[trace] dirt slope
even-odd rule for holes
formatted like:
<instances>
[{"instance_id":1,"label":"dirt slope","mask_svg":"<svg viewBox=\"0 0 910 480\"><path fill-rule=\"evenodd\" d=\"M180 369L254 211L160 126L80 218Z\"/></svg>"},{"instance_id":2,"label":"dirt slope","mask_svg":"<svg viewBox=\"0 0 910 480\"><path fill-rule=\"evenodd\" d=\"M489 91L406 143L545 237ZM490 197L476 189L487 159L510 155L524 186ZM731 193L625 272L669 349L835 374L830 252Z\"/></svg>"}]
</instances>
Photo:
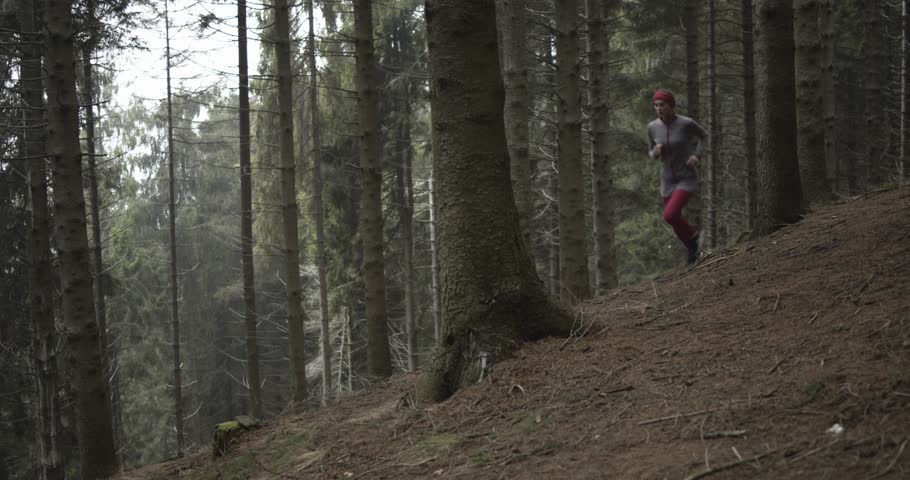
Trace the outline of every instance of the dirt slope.
<instances>
[{"instance_id":1,"label":"dirt slope","mask_svg":"<svg viewBox=\"0 0 910 480\"><path fill-rule=\"evenodd\" d=\"M530 344L512 360L500 364L479 384L436 406L414 406L412 400L416 375L402 375L335 406L296 417L278 419L246 437L230 457L213 462L207 453L126 473L122 478L261 479L300 478L672 478L910 478L910 365L910 189L903 188L819 209L798 225L704 258L695 267L616 291L583 306L577 323L587 335ZM837 436L826 431L836 423L845 430Z\"/></svg>"}]
</instances>

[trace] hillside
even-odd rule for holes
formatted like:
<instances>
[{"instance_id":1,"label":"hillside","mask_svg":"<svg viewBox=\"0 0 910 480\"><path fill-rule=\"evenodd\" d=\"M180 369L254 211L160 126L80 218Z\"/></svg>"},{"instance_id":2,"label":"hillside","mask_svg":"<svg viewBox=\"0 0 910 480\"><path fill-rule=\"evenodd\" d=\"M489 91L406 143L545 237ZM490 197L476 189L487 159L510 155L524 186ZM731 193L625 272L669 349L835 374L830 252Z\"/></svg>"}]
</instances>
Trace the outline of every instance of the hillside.
<instances>
[{"instance_id":1,"label":"hillside","mask_svg":"<svg viewBox=\"0 0 910 480\"><path fill-rule=\"evenodd\" d=\"M270 421L262 429L246 434L232 454L213 462L209 452L128 472L120 478L255 479L310 478L738 478L908 478L910 471L910 351L910 189L901 188L818 209L799 224L703 258L694 268L669 273L647 282L619 289L583 305L577 321L583 335L528 344L514 359L497 365L480 384L462 391L443 404L424 406L412 402L416 374L401 375L326 409ZM840 435L827 432L836 423L844 428Z\"/></svg>"}]
</instances>

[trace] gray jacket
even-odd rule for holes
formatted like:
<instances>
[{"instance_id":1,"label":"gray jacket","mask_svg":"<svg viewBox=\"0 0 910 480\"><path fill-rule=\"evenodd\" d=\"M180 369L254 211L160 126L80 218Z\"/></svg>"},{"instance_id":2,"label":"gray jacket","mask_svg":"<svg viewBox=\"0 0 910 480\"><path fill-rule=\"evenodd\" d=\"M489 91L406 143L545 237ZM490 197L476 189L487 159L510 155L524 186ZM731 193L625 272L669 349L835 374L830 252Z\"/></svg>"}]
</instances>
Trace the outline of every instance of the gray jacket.
<instances>
[{"instance_id":1,"label":"gray jacket","mask_svg":"<svg viewBox=\"0 0 910 480\"><path fill-rule=\"evenodd\" d=\"M659 172L660 184L660 193L662 197L668 197L677 189L681 189L691 192L698 192L698 179L696 170L685 165L687 161L693 154L701 158L704 144L708 134L700 125L690 118L682 115L676 115L667 125L659 117L648 124L648 135L650 146L649 154L652 159L657 159L654 154L654 148L658 143L663 144L661 155L661 164Z\"/></svg>"}]
</instances>

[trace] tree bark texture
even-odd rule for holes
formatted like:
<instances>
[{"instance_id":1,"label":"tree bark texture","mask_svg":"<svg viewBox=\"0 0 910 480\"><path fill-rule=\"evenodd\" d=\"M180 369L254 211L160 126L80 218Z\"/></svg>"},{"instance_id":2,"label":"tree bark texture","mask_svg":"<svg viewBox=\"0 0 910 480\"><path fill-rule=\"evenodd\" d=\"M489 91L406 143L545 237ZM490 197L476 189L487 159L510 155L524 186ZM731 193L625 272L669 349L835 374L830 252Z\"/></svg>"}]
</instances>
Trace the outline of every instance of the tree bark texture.
<instances>
[{"instance_id":1,"label":"tree bark texture","mask_svg":"<svg viewBox=\"0 0 910 480\"><path fill-rule=\"evenodd\" d=\"M178 457L182 457L184 444L182 382L180 343L179 303L179 291L177 261L176 230L176 199L175 176L175 164L173 140L173 121L171 87L171 63L168 9L165 3L166 49L167 124L168 146L168 180L169 202L168 200L170 271L171 315L172 327L173 377L176 446L176 453Z\"/></svg>"},{"instance_id":2,"label":"tree bark texture","mask_svg":"<svg viewBox=\"0 0 910 480\"><path fill-rule=\"evenodd\" d=\"M83 478L108 478L117 468L112 423L111 407L99 345L100 336L94 310L90 258L85 219L85 200L82 185L82 163L79 136L78 104L75 88L74 34L72 28L72 3L68 1L48 0L45 4L45 44L48 109L48 154L51 159L54 189L55 218L62 297L62 309L69 352L70 371L75 372L78 435Z\"/></svg>"},{"instance_id":3,"label":"tree bark texture","mask_svg":"<svg viewBox=\"0 0 910 480\"><path fill-rule=\"evenodd\" d=\"M882 8L882 0L868 0L862 5L864 32L861 49L861 57L865 62L863 85L865 100L864 120L866 129L865 148L863 153L866 163L866 177L868 186L876 186L885 180L887 169L885 162L885 152L883 147L887 142L888 129L886 122L884 103L886 98L884 92L890 73L890 65L887 58L884 22Z\"/></svg>"},{"instance_id":4,"label":"tree bark texture","mask_svg":"<svg viewBox=\"0 0 910 480\"><path fill-rule=\"evenodd\" d=\"M511 171L512 186L522 231L526 244L531 245L531 228L529 223L532 216L531 182L529 158L529 126L531 95L529 88L528 56L527 49L528 38L526 33L528 20L525 0L497 0L497 15L500 38L500 57L506 97L504 112Z\"/></svg>"},{"instance_id":5,"label":"tree bark texture","mask_svg":"<svg viewBox=\"0 0 910 480\"><path fill-rule=\"evenodd\" d=\"M247 377L249 397L249 413L256 418L262 418L261 383L259 361L258 337L254 272L252 222L253 224L252 197L251 151L249 85L247 39L247 12L245 0L238 0L238 59L239 81L239 124L241 211L241 251L244 315Z\"/></svg>"},{"instance_id":6,"label":"tree bark texture","mask_svg":"<svg viewBox=\"0 0 910 480\"><path fill-rule=\"evenodd\" d=\"M833 197L833 193L837 187L836 174L838 162L836 121L837 117L835 83L835 51L834 18L833 6L831 0L820 0L821 4L820 13L821 36L823 45L822 70L822 86L824 126L824 155L826 163L826 171L833 173L830 176L833 181L827 181L829 194Z\"/></svg>"},{"instance_id":7,"label":"tree bark texture","mask_svg":"<svg viewBox=\"0 0 910 480\"><path fill-rule=\"evenodd\" d=\"M332 367L332 356L327 277L327 260L325 252L324 212L321 134L319 116L318 74L316 59L313 0L307 0L306 5L308 20L307 53L307 62L309 73L310 126L313 167L313 188L312 211L316 228L316 251L319 287L321 322L321 331L320 348L323 361L322 390L323 404L329 403L332 395L331 381Z\"/></svg>"},{"instance_id":8,"label":"tree bark texture","mask_svg":"<svg viewBox=\"0 0 910 480\"><path fill-rule=\"evenodd\" d=\"M364 251L363 267L366 296L368 373L373 377L389 377L392 372L386 315L383 246L383 225L381 191L381 143L376 89L377 85L373 40L372 5L371 0L354 0L355 57L356 61L355 84L358 98L359 140L362 186L361 234Z\"/></svg>"},{"instance_id":9,"label":"tree bark texture","mask_svg":"<svg viewBox=\"0 0 910 480\"><path fill-rule=\"evenodd\" d=\"M702 0L685 0L683 15L683 27L685 31L686 59L686 80L687 100L686 104L688 116L698 121L700 118L700 100L699 55L698 38L699 6Z\"/></svg>"},{"instance_id":10,"label":"tree bark texture","mask_svg":"<svg viewBox=\"0 0 910 480\"><path fill-rule=\"evenodd\" d=\"M753 0L742 0L741 7L742 37L743 67L743 98L744 102L743 115L745 154L745 161L747 177L745 181L746 201L745 210L748 216L747 220L748 228L751 229L755 213L756 200L755 195L756 190L755 181L756 176L755 103L754 44Z\"/></svg>"},{"instance_id":11,"label":"tree bark texture","mask_svg":"<svg viewBox=\"0 0 910 480\"><path fill-rule=\"evenodd\" d=\"M617 285L616 260L614 246L613 207L612 203L613 183L611 172L608 140L610 117L608 92L609 76L609 46L610 34L608 23L616 3L612 0L587 0L588 29L589 87L591 146L591 167L594 247L595 259L595 287L599 294Z\"/></svg>"},{"instance_id":12,"label":"tree bark texture","mask_svg":"<svg viewBox=\"0 0 910 480\"><path fill-rule=\"evenodd\" d=\"M432 364L420 381L417 392L422 399L438 401L447 398L458 388L476 382L492 364L505 357L523 340L568 333L571 321L567 313L545 293L522 238L516 209L513 202L503 118L504 96L496 47L495 9L493 0L429 0L425 12L428 27L434 171L437 176L439 252L442 314L444 334Z\"/></svg>"},{"instance_id":13,"label":"tree bark texture","mask_svg":"<svg viewBox=\"0 0 910 480\"><path fill-rule=\"evenodd\" d=\"M808 203L822 202L831 199L831 192L828 186L826 171L825 146L825 130L823 72L824 52L821 19L822 2L818 0L796 0L794 7L796 96L797 104L797 131L798 153L804 201Z\"/></svg>"},{"instance_id":14,"label":"tree bark texture","mask_svg":"<svg viewBox=\"0 0 910 480\"><path fill-rule=\"evenodd\" d=\"M797 154L794 71L793 9L790 0L758 0L756 4L756 48L755 53L757 98L761 99L757 105L757 177L758 197L756 225L752 233L761 234L768 233L785 224L800 220L801 208L801 188Z\"/></svg>"},{"instance_id":15,"label":"tree bark texture","mask_svg":"<svg viewBox=\"0 0 910 480\"><path fill-rule=\"evenodd\" d=\"M28 233L29 268L28 272L30 317L32 329L32 354L34 361L37 397L36 435L38 474L40 480L62 480L65 474L59 443L61 427L57 391L59 376L57 365L57 332L55 328L53 278L49 224L47 171L45 157L45 143L47 139L43 125L46 120L40 47L23 44L21 49L20 80L26 106L26 127L23 152L28 159L28 177L30 208L30 223ZM35 0L23 0L20 7L20 24L23 34L38 34L35 22L37 16Z\"/></svg>"},{"instance_id":16,"label":"tree bark texture","mask_svg":"<svg viewBox=\"0 0 910 480\"><path fill-rule=\"evenodd\" d=\"M556 53L558 112L558 138L560 276L560 297L563 302L572 304L589 297L589 284L586 242L583 163L582 158L582 148L580 74L581 65L578 27L579 23L578 0L558 0L556 4L557 14Z\"/></svg>"},{"instance_id":17,"label":"tree bark texture","mask_svg":"<svg viewBox=\"0 0 910 480\"><path fill-rule=\"evenodd\" d=\"M281 183L282 206L285 252L285 266L287 301L287 309L291 382L291 402L295 406L306 400L306 364L304 352L304 326L305 316L299 267L298 208L296 193L296 173L294 154L292 109L293 103L289 19L289 8L287 0L275 0L275 43L277 61Z\"/></svg>"},{"instance_id":18,"label":"tree bark texture","mask_svg":"<svg viewBox=\"0 0 910 480\"><path fill-rule=\"evenodd\" d=\"M435 345L439 345L442 333L442 327L440 315L438 278L438 245L436 231L437 220L435 194L435 183L432 174L428 179L428 199L429 221L429 236L431 264L431 273L432 303L434 327L434 339Z\"/></svg>"},{"instance_id":19,"label":"tree bark texture","mask_svg":"<svg viewBox=\"0 0 910 480\"><path fill-rule=\"evenodd\" d=\"M708 0L708 61L709 119L708 174L706 179L707 187L707 237L704 241L709 248L715 248L718 244L717 211L719 203L718 188L718 179L720 155L719 148L720 130L719 115L720 107L718 103L717 50L717 9L716 0Z\"/></svg>"}]
</instances>

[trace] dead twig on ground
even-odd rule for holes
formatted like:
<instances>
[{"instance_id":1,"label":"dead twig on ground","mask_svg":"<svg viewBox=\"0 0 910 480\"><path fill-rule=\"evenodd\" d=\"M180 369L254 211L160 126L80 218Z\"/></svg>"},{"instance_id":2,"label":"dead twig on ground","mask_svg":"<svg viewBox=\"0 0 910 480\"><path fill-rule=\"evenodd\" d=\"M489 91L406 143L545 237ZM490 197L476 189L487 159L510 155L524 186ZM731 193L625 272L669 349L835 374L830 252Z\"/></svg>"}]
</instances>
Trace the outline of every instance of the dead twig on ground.
<instances>
[{"instance_id":1,"label":"dead twig on ground","mask_svg":"<svg viewBox=\"0 0 910 480\"><path fill-rule=\"evenodd\" d=\"M691 417L715 412L719 411L724 409L720 407L718 408L710 409L694 412L683 414L679 414L662 417L655 418L638 422L638 426L642 426L657 423L665 421Z\"/></svg>"},{"instance_id":2,"label":"dead twig on ground","mask_svg":"<svg viewBox=\"0 0 910 480\"><path fill-rule=\"evenodd\" d=\"M742 437L748 434L748 430L732 430L730 431L726 431L710 432L703 435L702 438L706 439L729 438L737 438Z\"/></svg>"},{"instance_id":3,"label":"dead twig on ground","mask_svg":"<svg viewBox=\"0 0 910 480\"><path fill-rule=\"evenodd\" d=\"M882 477L889 473L894 467L897 461L903 452L907 445L908 441L906 438L901 444L899 449L897 453L887 467L882 471L877 474L867 478L867 480L871 480Z\"/></svg>"},{"instance_id":4,"label":"dead twig on ground","mask_svg":"<svg viewBox=\"0 0 910 480\"><path fill-rule=\"evenodd\" d=\"M771 374L780 367L780 365L786 360L786 356L782 358L773 365L767 372L767 374Z\"/></svg>"},{"instance_id":5,"label":"dead twig on ground","mask_svg":"<svg viewBox=\"0 0 910 480\"><path fill-rule=\"evenodd\" d=\"M725 464L708 469L702 472L685 477L685 480L696 480L727 470L731 469L740 465L761 459L778 451L778 449L773 449L763 453Z\"/></svg>"},{"instance_id":6,"label":"dead twig on ground","mask_svg":"<svg viewBox=\"0 0 910 480\"><path fill-rule=\"evenodd\" d=\"M776 296L776 300L772 309L772 313L776 313L780 304L781 296L779 293Z\"/></svg>"},{"instance_id":7,"label":"dead twig on ground","mask_svg":"<svg viewBox=\"0 0 910 480\"><path fill-rule=\"evenodd\" d=\"M794 463L815 454L836 444L841 440L838 438L824 445L820 446L789 459L789 463Z\"/></svg>"},{"instance_id":8,"label":"dead twig on ground","mask_svg":"<svg viewBox=\"0 0 910 480\"><path fill-rule=\"evenodd\" d=\"M819 312L817 310L816 313L815 311L809 320L808 319L807 325L811 325L819 316Z\"/></svg>"}]
</instances>

